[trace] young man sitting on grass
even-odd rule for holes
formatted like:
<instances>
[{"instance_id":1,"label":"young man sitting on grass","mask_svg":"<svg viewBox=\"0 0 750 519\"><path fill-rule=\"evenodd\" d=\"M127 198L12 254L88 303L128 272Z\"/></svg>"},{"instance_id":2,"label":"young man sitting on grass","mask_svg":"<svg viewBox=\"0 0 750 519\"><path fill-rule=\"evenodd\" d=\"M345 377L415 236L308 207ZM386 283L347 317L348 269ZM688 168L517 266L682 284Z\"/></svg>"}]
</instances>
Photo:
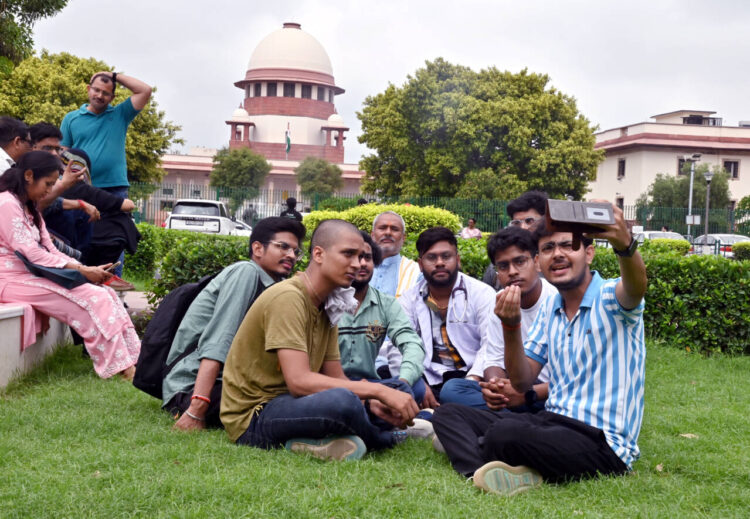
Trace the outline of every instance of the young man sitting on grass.
<instances>
[{"instance_id":1,"label":"young man sitting on grass","mask_svg":"<svg viewBox=\"0 0 750 519\"><path fill-rule=\"evenodd\" d=\"M605 280L589 269L595 253L590 234L577 247L571 232L551 232L542 224L533 233L538 245L538 263L546 279L559 290L559 295L545 301L523 345L521 331L521 288L511 285L497 296L496 313L502 320L506 368L513 387L519 394L528 391L544 365L550 367L549 393L544 410L537 413L497 413L454 404L441 405L433 417L434 430L456 470L467 477L472 476L476 486L490 492L509 495L540 485L542 481L559 482L604 474L625 474L640 454L637 444L643 413L645 350L643 321L644 297L647 285L645 265L619 208L614 207L615 223L592 235L609 241L618 256L621 278Z\"/></svg>"},{"instance_id":2,"label":"young man sitting on grass","mask_svg":"<svg viewBox=\"0 0 750 519\"><path fill-rule=\"evenodd\" d=\"M409 426L419 409L411 395L377 383L348 380L340 363L336 324L343 312L353 313L358 303L349 289L360 267L360 258L364 251L364 242L358 228L342 220L322 221L311 237L311 259L306 271L265 291L250 309L237 333L226 361L221 406L221 419L231 440L237 443L267 449L282 446L296 452L306 452L323 459L360 459L368 449L388 448L406 437L404 431L390 429ZM385 425L377 426L371 421L376 417Z\"/></svg>"},{"instance_id":3,"label":"young man sitting on grass","mask_svg":"<svg viewBox=\"0 0 750 519\"><path fill-rule=\"evenodd\" d=\"M299 247L305 235L305 227L295 220L279 217L271 217L258 221L252 232L249 241L250 261L241 261L224 268L198 295L189 307L178 328L167 358L167 365L177 362L165 377L162 386L163 408L179 418L173 427L184 430L201 429L207 426L220 427L219 411L222 388L222 369L233 339L248 309L265 288L289 276L297 259L303 254Z\"/></svg>"}]
</instances>

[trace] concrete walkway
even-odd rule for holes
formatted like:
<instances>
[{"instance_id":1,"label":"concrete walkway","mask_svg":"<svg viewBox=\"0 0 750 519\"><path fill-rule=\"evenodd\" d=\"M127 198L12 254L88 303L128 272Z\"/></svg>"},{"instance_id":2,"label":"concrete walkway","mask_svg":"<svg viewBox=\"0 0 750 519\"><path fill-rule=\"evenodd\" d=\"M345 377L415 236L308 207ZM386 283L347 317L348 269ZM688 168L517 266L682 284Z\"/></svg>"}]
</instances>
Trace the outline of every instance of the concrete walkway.
<instances>
[{"instance_id":1,"label":"concrete walkway","mask_svg":"<svg viewBox=\"0 0 750 519\"><path fill-rule=\"evenodd\" d=\"M145 292L133 291L127 291L125 294L125 301L128 306L128 311L131 316L141 315L141 314L153 311L149 304Z\"/></svg>"}]
</instances>

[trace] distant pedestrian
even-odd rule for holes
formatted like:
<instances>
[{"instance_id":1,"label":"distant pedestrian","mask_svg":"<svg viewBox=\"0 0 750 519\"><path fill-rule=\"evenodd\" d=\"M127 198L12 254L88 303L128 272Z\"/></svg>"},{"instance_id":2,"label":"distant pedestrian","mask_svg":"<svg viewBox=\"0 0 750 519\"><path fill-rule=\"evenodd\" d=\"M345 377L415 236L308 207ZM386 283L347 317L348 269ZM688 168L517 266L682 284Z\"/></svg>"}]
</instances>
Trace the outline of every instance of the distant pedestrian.
<instances>
[{"instance_id":1,"label":"distant pedestrian","mask_svg":"<svg viewBox=\"0 0 750 519\"><path fill-rule=\"evenodd\" d=\"M295 198L289 197L286 201L287 209L283 211L280 215L282 217L293 218L297 220L298 222L302 222L302 217L301 213L296 210L296 206L297 202Z\"/></svg>"},{"instance_id":2,"label":"distant pedestrian","mask_svg":"<svg viewBox=\"0 0 750 519\"><path fill-rule=\"evenodd\" d=\"M472 238L477 239L481 239L482 235L482 231L476 227L476 220L473 218L468 218L468 226L462 229L460 233L460 237L464 239L470 239Z\"/></svg>"}]
</instances>

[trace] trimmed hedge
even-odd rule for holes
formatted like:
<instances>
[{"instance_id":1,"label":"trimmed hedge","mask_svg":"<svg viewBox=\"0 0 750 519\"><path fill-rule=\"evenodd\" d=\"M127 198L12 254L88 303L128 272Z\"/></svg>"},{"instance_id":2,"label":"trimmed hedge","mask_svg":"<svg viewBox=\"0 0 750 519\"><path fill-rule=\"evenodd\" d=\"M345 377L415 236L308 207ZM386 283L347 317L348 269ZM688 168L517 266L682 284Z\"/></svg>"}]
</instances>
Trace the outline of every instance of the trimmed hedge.
<instances>
[{"instance_id":1,"label":"trimmed hedge","mask_svg":"<svg viewBox=\"0 0 750 519\"><path fill-rule=\"evenodd\" d=\"M688 241L684 240L657 238L656 239L646 240L639 247L643 255L644 254L654 253L665 254L674 253L680 256L686 256L690 250L691 245Z\"/></svg>"},{"instance_id":2,"label":"trimmed hedge","mask_svg":"<svg viewBox=\"0 0 750 519\"><path fill-rule=\"evenodd\" d=\"M421 207L405 204L393 204L385 205L367 204L342 211L314 211L304 217L303 222L308 231L308 236L317 226L323 220L336 218L348 221L367 233L371 231L374 218L379 214L385 211L394 211L402 216L406 225L407 234L419 234L430 227L439 226L446 227L457 233L461 227L461 221L458 216L446 210L432 207Z\"/></svg>"},{"instance_id":3,"label":"trimmed hedge","mask_svg":"<svg viewBox=\"0 0 750 519\"><path fill-rule=\"evenodd\" d=\"M750 260L750 242L740 242L732 245L732 250L735 259L740 260Z\"/></svg>"}]
</instances>

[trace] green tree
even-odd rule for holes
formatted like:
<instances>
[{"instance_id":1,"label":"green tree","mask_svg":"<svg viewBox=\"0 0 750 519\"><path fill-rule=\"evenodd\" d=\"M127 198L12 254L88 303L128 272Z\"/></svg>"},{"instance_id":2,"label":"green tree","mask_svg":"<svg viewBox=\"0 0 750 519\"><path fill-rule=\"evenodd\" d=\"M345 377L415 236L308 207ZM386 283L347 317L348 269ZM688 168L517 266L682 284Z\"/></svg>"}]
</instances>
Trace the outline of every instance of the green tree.
<instances>
[{"instance_id":1,"label":"green tree","mask_svg":"<svg viewBox=\"0 0 750 519\"><path fill-rule=\"evenodd\" d=\"M254 152L249 148L237 148L233 149L223 148L214 156L214 167L210 177L211 186L227 189L230 200L230 209L233 214L241 206L244 201L257 195L259 188L272 168L271 164L261 155Z\"/></svg>"},{"instance_id":2,"label":"green tree","mask_svg":"<svg viewBox=\"0 0 750 519\"><path fill-rule=\"evenodd\" d=\"M338 166L330 163L323 159L312 157L306 157L294 171L303 195L308 196L316 194L325 197L329 197L336 191L343 187L342 172Z\"/></svg>"},{"instance_id":3,"label":"green tree","mask_svg":"<svg viewBox=\"0 0 750 519\"><path fill-rule=\"evenodd\" d=\"M737 205L737 209L746 211L750 211L750 195L744 197L739 201Z\"/></svg>"},{"instance_id":4,"label":"green tree","mask_svg":"<svg viewBox=\"0 0 750 519\"><path fill-rule=\"evenodd\" d=\"M0 5L0 75L9 73L15 64L19 63L26 58L32 55L33 47L32 28L37 21L55 14L65 7L67 0L1 0Z\"/></svg>"},{"instance_id":5,"label":"green tree","mask_svg":"<svg viewBox=\"0 0 750 519\"><path fill-rule=\"evenodd\" d=\"M658 174L646 192L641 194L636 202L636 206L687 208L689 204L690 178L688 165L687 174L677 176ZM711 182L710 207L717 209L726 209L729 205L730 199L729 194L728 173L718 166L712 166L714 174ZM695 167L693 191L693 208L705 207L705 201L707 185L704 175L709 166L705 163Z\"/></svg>"},{"instance_id":6,"label":"green tree","mask_svg":"<svg viewBox=\"0 0 750 519\"><path fill-rule=\"evenodd\" d=\"M53 54L43 51L40 56L24 59L0 84L0 114L18 118L31 125L42 121L51 123L59 126L65 114L78 108L87 101L86 86L92 75L98 71L114 69L103 62L92 58L85 59L67 53ZM129 180L139 182L160 182L164 174L160 166L161 156L169 150L172 145L183 143L175 136L181 127L165 119L165 113L160 111L153 95L151 101L131 123L126 140L126 154ZM113 104L118 104L130 96L129 89L118 88Z\"/></svg>"},{"instance_id":7,"label":"green tree","mask_svg":"<svg viewBox=\"0 0 750 519\"><path fill-rule=\"evenodd\" d=\"M587 191L587 183L595 178L596 169L605 154L594 150L594 129L578 111L574 99L548 86L549 76L522 71L516 74L500 71L493 67L476 72L439 58L419 69L400 87L389 85L384 92L367 98L359 114L363 132L359 140L375 152L363 158L360 164L367 174L363 180L363 191L392 196L466 196L508 199L527 189L542 189L553 197L572 196L580 199Z\"/></svg>"}]
</instances>

